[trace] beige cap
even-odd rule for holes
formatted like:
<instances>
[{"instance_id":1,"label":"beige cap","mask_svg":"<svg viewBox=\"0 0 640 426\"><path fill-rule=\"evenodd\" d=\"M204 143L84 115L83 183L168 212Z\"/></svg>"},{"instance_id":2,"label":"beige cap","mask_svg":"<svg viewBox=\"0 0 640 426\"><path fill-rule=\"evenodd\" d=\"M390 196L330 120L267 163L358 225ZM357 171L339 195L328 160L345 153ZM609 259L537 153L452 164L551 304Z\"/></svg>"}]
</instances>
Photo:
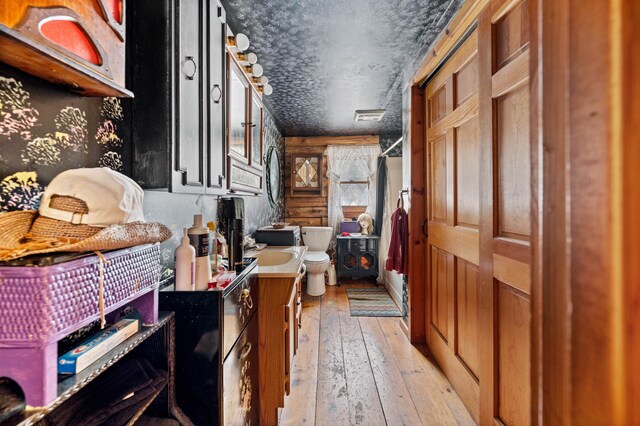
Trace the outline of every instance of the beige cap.
<instances>
[{"instance_id":1,"label":"beige cap","mask_svg":"<svg viewBox=\"0 0 640 426\"><path fill-rule=\"evenodd\" d=\"M124 175L108 168L83 168L64 171L55 177L48 186L43 195L39 210L40 215L46 217L75 224L83 224L96 227L105 227L115 224L123 224L135 222L144 222L143 205L144 192L136 182ZM77 198L85 202L89 213L76 213L52 208L50 204L52 196L64 196Z\"/></svg>"}]
</instances>

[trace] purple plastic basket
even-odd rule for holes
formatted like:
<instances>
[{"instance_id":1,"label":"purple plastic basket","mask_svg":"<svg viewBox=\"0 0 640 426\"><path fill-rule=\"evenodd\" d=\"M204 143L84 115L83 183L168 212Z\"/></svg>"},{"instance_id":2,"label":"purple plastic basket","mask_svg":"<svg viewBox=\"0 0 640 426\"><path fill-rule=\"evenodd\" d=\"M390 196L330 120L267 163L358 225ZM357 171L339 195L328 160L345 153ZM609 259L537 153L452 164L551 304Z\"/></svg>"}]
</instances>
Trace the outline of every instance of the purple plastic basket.
<instances>
[{"instance_id":1,"label":"purple plastic basket","mask_svg":"<svg viewBox=\"0 0 640 426\"><path fill-rule=\"evenodd\" d=\"M92 255L56 265L40 267L18 266L0 266L0 377L7 376L17 381L26 393L28 405L46 405L56 397L57 353L57 342L67 335L99 318L99 256ZM105 314L127 304L134 306L139 310L145 323L152 324L157 322L157 289L161 270L159 244L153 244L119 250L103 254L108 261L104 266L104 296Z\"/></svg>"}]
</instances>

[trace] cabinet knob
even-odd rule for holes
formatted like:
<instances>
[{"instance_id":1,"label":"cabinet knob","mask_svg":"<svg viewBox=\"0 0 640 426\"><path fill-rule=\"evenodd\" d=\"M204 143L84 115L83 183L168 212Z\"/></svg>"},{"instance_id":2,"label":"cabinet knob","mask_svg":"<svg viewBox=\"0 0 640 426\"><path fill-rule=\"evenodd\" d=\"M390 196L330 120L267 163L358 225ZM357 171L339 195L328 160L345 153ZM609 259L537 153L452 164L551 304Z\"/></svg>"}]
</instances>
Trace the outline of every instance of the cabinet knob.
<instances>
[{"instance_id":1,"label":"cabinet knob","mask_svg":"<svg viewBox=\"0 0 640 426\"><path fill-rule=\"evenodd\" d=\"M212 101L216 104L220 103L220 102L222 98L222 91L219 84L215 84L211 90L210 94Z\"/></svg>"},{"instance_id":2,"label":"cabinet knob","mask_svg":"<svg viewBox=\"0 0 640 426\"><path fill-rule=\"evenodd\" d=\"M191 56L186 56L185 59L183 66L183 72L188 80L193 80L197 72L197 65L193 57Z\"/></svg>"}]
</instances>

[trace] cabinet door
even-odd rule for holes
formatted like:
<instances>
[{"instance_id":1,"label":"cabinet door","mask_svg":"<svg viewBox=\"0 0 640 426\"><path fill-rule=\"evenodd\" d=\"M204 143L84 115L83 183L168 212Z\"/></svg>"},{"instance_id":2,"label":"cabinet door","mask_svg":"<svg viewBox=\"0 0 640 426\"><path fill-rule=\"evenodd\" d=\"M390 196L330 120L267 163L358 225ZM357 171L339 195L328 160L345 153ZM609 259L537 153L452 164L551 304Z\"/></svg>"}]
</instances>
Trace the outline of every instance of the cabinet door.
<instances>
[{"instance_id":1,"label":"cabinet door","mask_svg":"<svg viewBox=\"0 0 640 426\"><path fill-rule=\"evenodd\" d=\"M249 93L249 84L243 74L236 62L228 55L228 77L227 94L228 98L227 125L228 152L231 157L246 164L249 159L249 150L247 144L248 139L247 130L249 120L247 120L247 100Z\"/></svg>"},{"instance_id":2,"label":"cabinet door","mask_svg":"<svg viewBox=\"0 0 640 426\"><path fill-rule=\"evenodd\" d=\"M251 116L250 125L251 129L250 134L250 165L262 171L263 163L263 149L264 139L263 135L264 125L264 110L263 105L256 91L252 89Z\"/></svg>"},{"instance_id":3,"label":"cabinet door","mask_svg":"<svg viewBox=\"0 0 640 426\"><path fill-rule=\"evenodd\" d=\"M207 84L208 92L208 122L207 189L206 193L222 193L226 188L226 152L225 129L225 64L226 60L225 47L226 28L225 19L225 12L220 2L210 2L208 10L208 80Z\"/></svg>"},{"instance_id":4,"label":"cabinet door","mask_svg":"<svg viewBox=\"0 0 640 426\"><path fill-rule=\"evenodd\" d=\"M204 118L204 104L202 95L204 80L202 57L203 37L203 19L201 19L201 1L185 0L179 2L176 34L178 47L176 62L177 70L176 81L176 128L174 142L174 166L171 191L178 192L191 192L200 193L204 192L204 179L205 165L203 128Z\"/></svg>"},{"instance_id":5,"label":"cabinet door","mask_svg":"<svg viewBox=\"0 0 640 426\"><path fill-rule=\"evenodd\" d=\"M296 328L296 305L297 295L296 286L294 285L287 304L285 307L285 321L287 324L285 331L285 337L284 341L285 347L285 389L286 395L290 395L291 385L291 370L295 348L295 339L297 335L295 328Z\"/></svg>"},{"instance_id":6,"label":"cabinet door","mask_svg":"<svg viewBox=\"0 0 640 426\"><path fill-rule=\"evenodd\" d=\"M237 341L233 349L224 361L223 370L223 425L237 425L241 426L259 423L259 405L258 334L257 316L255 314Z\"/></svg>"}]
</instances>

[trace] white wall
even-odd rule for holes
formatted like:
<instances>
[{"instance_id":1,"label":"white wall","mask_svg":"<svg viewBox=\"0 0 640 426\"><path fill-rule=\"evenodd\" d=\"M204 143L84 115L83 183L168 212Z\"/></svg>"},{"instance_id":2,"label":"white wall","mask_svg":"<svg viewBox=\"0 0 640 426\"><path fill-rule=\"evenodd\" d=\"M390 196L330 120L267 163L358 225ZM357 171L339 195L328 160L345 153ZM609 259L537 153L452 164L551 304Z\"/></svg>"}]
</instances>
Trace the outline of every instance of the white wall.
<instances>
[{"instance_id":1,"label":"white wall","mask_svg":"<svg viewBox=\"0 0 640 426\"><path fill-rule=\"evenodd\" d=\"M390 229L391 225L390 220L391 215L396 207L398 193L402 188L403 178L402 157L387 157L387 182L385 198L385 206L381 241L380 254L381 262L385 260L388 252L390 237ZM384 263L381 263L381 268L383 270L382 277L385 286L398 306L402 309L402 276L394 271L388 271L384 270Z\"/></svg>"}]
</instances>

